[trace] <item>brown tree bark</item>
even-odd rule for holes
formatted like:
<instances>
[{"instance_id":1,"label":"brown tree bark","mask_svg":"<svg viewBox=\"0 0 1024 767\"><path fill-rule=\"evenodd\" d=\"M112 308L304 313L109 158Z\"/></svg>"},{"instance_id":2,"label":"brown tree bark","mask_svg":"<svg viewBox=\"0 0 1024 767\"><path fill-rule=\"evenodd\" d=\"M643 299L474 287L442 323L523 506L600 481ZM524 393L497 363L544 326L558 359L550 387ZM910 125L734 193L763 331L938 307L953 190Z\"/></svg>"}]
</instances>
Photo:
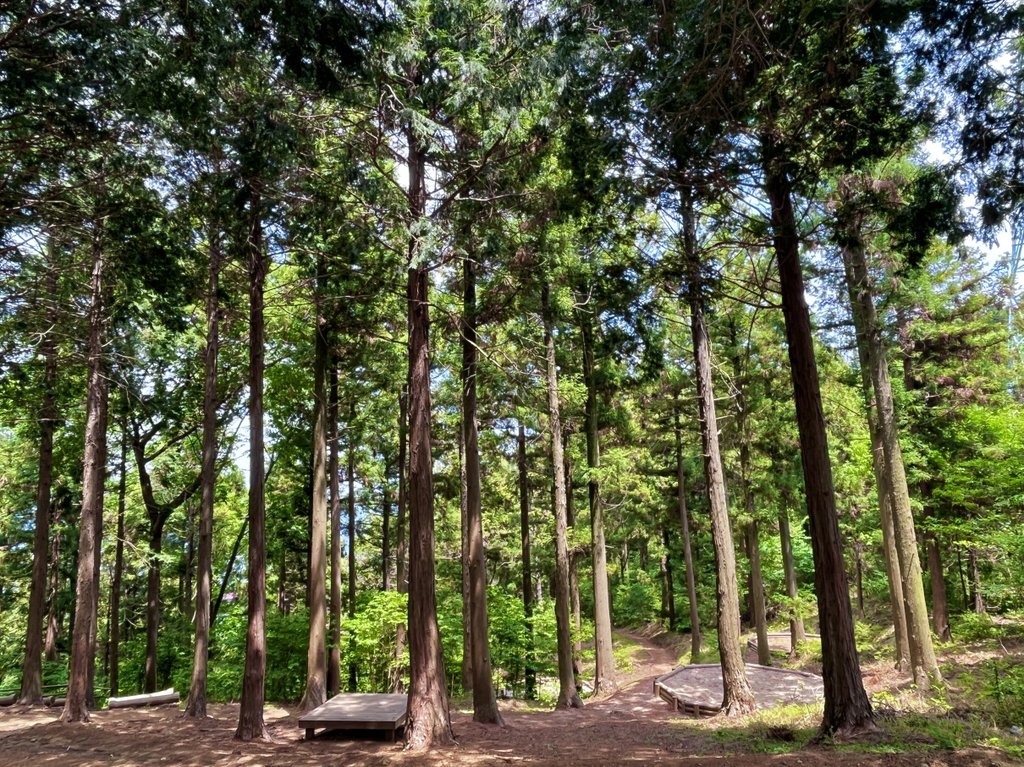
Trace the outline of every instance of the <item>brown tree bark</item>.
<instances>
[{"instance_id":1,"label":"brown tree bark","mask_svg":"<svg viewBox=\"0 0 1024 767\"><path fill-rule=\"evenodd\" d=\"M354 401L350 405L349 420L347 431L348 442L347 449L347 463L346 474L348 495L347 502L347 616L350 620L356 616L356 557L355 553L356 537L355 468L355 406ZM348 692L357 692L357 667L354 661L349 663L348 672Z\"/></svg>"},{"instance_id":2,"label":"brown tree bark","mask_svg":"<svg viewBox=\"0 0 1024 767\"><path fill-rule=\"evenodd\" d=\"M234 737L244 741L255 739L270 739L263 718L265 687L266 655L265 614L266 608L265 490L264 437L264 363L265 345L264 288L269 262L264 246L261 212L261 194L255 184L250 181L250 216L248 238L249 316L249 419L250 441L248 512L248 569L247 588L248 612L245 659L238 725Z\"/></svg>"},{"instance_id":3,"label":"brown tree bark","mask_svg":"<svg viewBox=\"0 0 1024 767\"><path fill-rule=\"evenodd\" d=\"M942 680L932 643L915 529L898 430L886 352L874 300L874 291L868 269L862 231L865 208L859 197L860 180L848 177L840 182L841 205L837 206L837 224L843 240L841 249L848 276L848 287L858 339L869 369L875 401L875 411L881 439L883 470L888 486L907 622L907 630L912 674L919 689L924 690Z\"/></svg>"},{"instance_id":4,"label":"brown tree bark","mask_svg":"<svg viewBox=\"0 0 1024 767\"><path fill-rule=\"evenodd\" d=\"M800 448L815 567L815 585L821 630L825 703L821 730L823 734L851 734L874 727L871 705L863 685L855 641L853 619L836 508L826 430L809 313L799 255L799 243L784 156L769 133L762 136L764 184L771 207L771 224L778 267L800 443Z\"/></svg>"},{"instance_id":5,"label":"brown tree bark","mask_svg":"<svg viewBox=\"0 0 1024 767\"><path fill-rule=\"evenodd\" d=\"M88 702L92 696L90 685L90 671L97 621L96 609L99 584L96 577L95 564L96 548L100 546L107 450L108 376L104 347L107 325L107 313L111 292L106 272L107 263L103 250L102 235L98 226L93 243L93 263L90 292L86 417L82 488L82 503L79 539L75 610L68 689L61 718L64 722L89 721Z\"/></svg>"},{"instance_id":6,"label":"brown tree bark","mask_svg":"<svg viewBox=\"0 0 1024 767\"><path fill-rule=\"evenodd\" d=\"M666 526L662 531L662 539L664 550L660 562L660 566L663 582L663 606L662 617L666 620L670 630L675 630L677 621L674 588L674 575L669 554L670 540L669 530Z\"/></svg>"},{"instance_id":7,"label":"brown tree bark","mask_svg":"<svg viewBox=\"0 0 1024 767\"><path fill-rule=\"evenodd\" d=\"M464 451L466 514L466 549L464 555L468 568L469 614L474 721L501 725L503 721L497 706L493 682L489 642L486 559L482 523L481 477L480 454L478 442L477 403L478 338L477 329L476 265L470 252L463 260L462 363L461 373L462 393L462 439Z\"/></svg>"},{"instance_id":8,"label":"brown tree bark","mask_svg":"<svg viewBox=\"0 0 1024 767\"><path fill-rule=\"evenodd\" d=\"M594 356L594 344L592 320L589 314L580 313L583 345L583 371L587 394L585 411L587 459L589 473L588 488L591 522L593 593L594 599L595 671L594 694L618 689L615 678L616 668L613 650L612 629L604 518L598 475L600 468L599 418Z\"/></svg>"},{"instance_id":9,"label":"brown tree bark","mask_svg":"<svg viewBox=\"0 0 1024 767\"><path fill-rule=\"evenodd\" d=\"M407 748L417 750L453 742L443 657L437 618L434 547L433 468L431 425L429 318L429 271L417 236L412 236L409 241L407 298L409 341L409 579L408 633L410 662L410 681L407 724L405 734ZM406 132L409 149L409 212L411 221L420 222L426 214L425 150L420 146L414 130L410 127Z\"/></svg>"},{"instance_id":10,"label":"brown tree bark","mask_svg":"<svg viewBox=\"0 0 1024 767\"><path fill-rule=\"evenodd\" d=\"M721 711L724 716L738 716L752 711L757 707L746 677L741 649L739 603L734 545L726 493L725 479L718 439L718 426L712 379L710 343L705 322L703 290L696 236L696 220L691 194L684 190L681 194L684 225L683 244L687 284L687 295L690 311L696 383L705 472L717 576L717 605L719 649L723 680L723 699Z\"/></svg>"},{"instance_id":11,"label":"brown tree bark","mask_svg":"<svg viewBox=\"0 0 1024 767\"><path fill-rule=\"evenodd\" d=\"M696 663L701 653L702 643L695 572L689 518L686 501L685 480L685 468L683 462L679 405L674 408L674 425L678 507L682 532L686 573L687 594L690 616L691 646L691 663Z\"/></svg>"},{"instance_id":12,"label":"brown tree bark","mask_svg":"<svg viewBox=\"0 0 1024 767\"><path fill-rule=\"evenodd\" d=\"M555 603L559 690L556 709L581 708L583 703L577 691L574 669L571 624L570 566L567 539L566 487L556 359L553 335L553 322L549 294L549 287L546 282L542 287L542 308L546 354L546 379L554 488L555 535L556 557L555 586Z\"/></svg>"},{"instance_id":13,"label":"brown tree bark","mask_svg":"<svg viewBox=\"0 0 1024 767\"><path fill-rule=\"evenodd\" d=\"M931 531L924 533L924 538L928 556L928 566L932 598L932 619L935 632L940 641L949 642L952 638L949 621L949 615L948 600L944 575L941 551L936 536Z\"/></svg>"},{"instance_id":14,"label":"brown tree bark","mask_svg":"<svg viewBox=\"0 0 1024 767\"><path fill-rule=\"evenodd\" d=\"M300 705L301 711L309 711L323 704L326 699L326 593L327 563L326 559L328 511L327 506L327 370L329 353L323 307L323 282L326 271L325 258L321 255L318 260L315 306L313 385L314 409L312 429L312 468L310 526L310 549L308 579L309 621L307 652L306 686Z\"/></svg>"},{"instance_id":15,"label":"brown tree bark","mask_svg":"<svg viewBox=\"0 0 1024 767\"><path fill-rule=\"evenodd\" d=\"M340 691L340 656L342 593L341 558L341 515L339 460L339 386L337 361L332 353L330 365L330 374L328 416L329 446L328 469L330 496L330 558L331 564L330 601L329 652L326 681L328 697L332 697Z\"/></svg>"},{"instance_id":16,"label":"brown tree bark","mask_svg":"<svg viewBox=\"0 0 1024 767\"><path fill-rule=\"evenodd\" d=\"M806 641L806 635L804 621L798 609L797 602L799 598L799 592L795 567L789 516L789 500L788 493L784 491L778 517L780 543L787 594L793 606L793 613L790 618L791 648L791 655L795 655L800 644Z\"/></svg>"},{"instance_id":17,"label":"brown tree bark","mask_svg":"<svg viewBox=\"0 0 1024 767\"><path fill-rule=\"evenodd\" d=\"M47 331L42 334L39 350L44 366L41 389L42 397L39 413L39 463L33 543L33 559L25 649L18 703L22 705L42 705L42 662L44 623L46 616L47 576L47 557L50 547L49 530L53 476L53 435L58 415L56 393L57 371L57 341L55 333L59 303L57 292L57 266L55 262L55 245L51 236L47 246L47 267L44 279L43 299L46 304L44 321Z\"/></svg>"},{"instance_id":18,"label":"brown tree bark","mask_svg":"<svg viewBox=\"0 0 1024 767\"><path fill-rule=\"evenodd\" d=\"M407 455L408 433L408 387L403 385L399 395L398 452L398 492L396 516L396 589L399 594L408 594L407 564L407 543L406 526L408 498L407 486L408 466ZM406 641L406 626L401 622L396 628L395 659L391 684L392 693L400 693L403 688L402 662Z\"/></svg>"},{"instance_id":19,"label":"brown tree bark","mask_svg":"<svg viewBox=\"0 0 1024 767\"><path fill-rule=\"evenodd\" d=\"M390 591L392 588L390 575L391 571L391 522L392 510L389 479L391 466L385 463L384 472L384 479L382 485L382 520L381 537L382 543L381 558L382 562L381 587L383 591Z\"/></svg>"},{"instance_id":20,"label":"brown tree bark","mask_svg":"<svg viewBox=\"0 0 1024 767\"><path fill-rule=\"evenodd\" d=\"M115 698L119 693L121 606L124 555L125 519L127 483L127 456L129 437L126 412L122 417L121 426L117 520L117 538L115 546L115 559L111 582L109 633L109 672L110 696Z\"/></svg>"},{"instance_id":21,"label":"brown tree bark","mask_svg":"<svg viewBox=\"0 0 1024 767\"><path fill-rule=\"evenodd\" d=\"M205 306L207 329L204 356L204 384L202 448L200 483L200 507L194 653L189 693L185 705L185 717L205 718L207 711L207 693L208 661L212 615L211 603L213 548L213 521L217 475L216 464L218 447L217 436L217 420L218 398L217 394L219 342L219 304L218 297L221 262L221 244L219 231L211 231L210 239L207 292Z\"/></svg>"},{"instance_id":22,"label":"brown tree bark","mask_svg":"<svg viewBox=\"0 0 1024 767\"><path fill-rule=\"evenodd\" d=\"M461 686L464 693L471 693L473 688L473 666L471 610L469 549L468 539L467 476L466 472L464 434L460 427L458 442L458 459L460 483L460 549L462 613L462 647Z\"/></svg>"},{"instance_id":23,"label":"brown tree bark","mask_svg":"<svg viewBox=\"0 0 1024 767\"><path fill-rule=\"evenodd\" d=\"M527 637L524 662L525 699L534 700L536 696L536 672L534 664L533 595L529 490L529 482L527 469L526 438L524 426L520 423L518 428L517 445L517 456L522 566L522 594Z\"/></svg>"},{"instance_id":24,"label":"brown tree bark","mask_svg":"<svg viewBox=\"0 0 1024 767\"><path fill-rule=\"evenodd\" d=\"M739 446L740 482L745 513L748 520L744 528L745 543L750 569L750 590L751 618L756 631L758 663L764 666L771 666L771 656L768 636L764 589L759 548L759 528L751 479L752 465L748 424L748 407L746 398L744 364L741 358L736 326L731 321L729 326L732 354L735 413L735 423Z\"/></svg>"}]
</instances>

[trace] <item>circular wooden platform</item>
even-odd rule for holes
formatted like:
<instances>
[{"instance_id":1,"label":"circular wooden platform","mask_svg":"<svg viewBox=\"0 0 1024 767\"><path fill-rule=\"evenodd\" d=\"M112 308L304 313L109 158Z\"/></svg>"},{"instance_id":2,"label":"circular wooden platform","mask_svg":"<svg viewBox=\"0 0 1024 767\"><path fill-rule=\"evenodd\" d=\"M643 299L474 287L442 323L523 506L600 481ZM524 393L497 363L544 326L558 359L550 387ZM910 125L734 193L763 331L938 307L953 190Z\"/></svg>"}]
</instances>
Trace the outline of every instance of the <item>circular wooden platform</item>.
<instances>
[{"instance_id":1,"label":"circular wooden platform","mask_svg":"<svg viewBox=\"0 0 1024 767\"><path fill-rule=\"evenodd\" d=\"M790 632L768 632L768 642L770 651L788 654L792 653L792 640ZM747 646L755 652L758 648L758 644L756 635L750 635L747 639ZM820 640L820 634L807 632L805 636L806 641L816 640Z\"/></svg>"},{"instance_id":2,"label":"circular wooden platform","mask_svg":"<svg viewBox=\"0 0 1024 767\"><path fill-rule=\"evenodd\" d=\"M698 664L680 667L654 681L654 692L679 711L695 716L713 716L720 711L723 692L721 669L720 664ZM823 699L823 683L820 676L806 672L747 663L746 675L753 692L758 708L770 708L782 705L815 703Z\"/></svg>"}]
</instances>

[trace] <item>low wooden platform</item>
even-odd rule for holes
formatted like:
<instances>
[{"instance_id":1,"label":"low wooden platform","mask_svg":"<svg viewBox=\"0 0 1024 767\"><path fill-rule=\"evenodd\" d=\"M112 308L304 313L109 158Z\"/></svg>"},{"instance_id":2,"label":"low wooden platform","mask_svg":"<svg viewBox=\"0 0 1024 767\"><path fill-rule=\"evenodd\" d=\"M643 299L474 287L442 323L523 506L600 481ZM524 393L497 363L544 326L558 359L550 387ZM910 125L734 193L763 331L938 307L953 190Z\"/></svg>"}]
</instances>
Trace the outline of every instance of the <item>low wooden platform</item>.
<instances>
[{"instance_id":1,"label":"low wooden platform","mask_svg":"<svg viewBox=\"0 0 1024 767\"><path fill-rule=\"evenodd\" d=\"M407 708L408 696L404 694L387 694L349 693L336 695L317 708L299 718L299 726L305 729L305 737L309 739L313 738L317 729L324 731L344 729L351 730L379 730L390 731L391 740L394 740L398 729L405 725L407 718Z\"/></svg>"},{"instance_id":2,"label":"low wooden platform","mask_svg":"<svg viewBox=\"0 0 1024 767\"><path fill-rule=\"evenodd\" d=\"M667 674L657 678L654 683L654 692L678 711L696 717L710 717L720 712L723 689L720 664L699 664L680 667ZM808 672L746 663L745 668L746 675L758 707L762 709L789 704L818 702L823 699L823 683L821 677Z\"/></svg>"},{"instance_id":3,"label":"low wooden platform","mask_svg":"<svg viewBox=\"0 0 1024 767\"><path fill-rule=\"evenodd\" d=\"M768 639L769 649L773 652L788 654L792 652L792 641L790 632L768 632ZM758 643L756 635L750 635L747 639L747 646L755 652L758 648ZM820 634L807 632L805 636L807 641L820 640Z\"/></svg>"}]
</instances>

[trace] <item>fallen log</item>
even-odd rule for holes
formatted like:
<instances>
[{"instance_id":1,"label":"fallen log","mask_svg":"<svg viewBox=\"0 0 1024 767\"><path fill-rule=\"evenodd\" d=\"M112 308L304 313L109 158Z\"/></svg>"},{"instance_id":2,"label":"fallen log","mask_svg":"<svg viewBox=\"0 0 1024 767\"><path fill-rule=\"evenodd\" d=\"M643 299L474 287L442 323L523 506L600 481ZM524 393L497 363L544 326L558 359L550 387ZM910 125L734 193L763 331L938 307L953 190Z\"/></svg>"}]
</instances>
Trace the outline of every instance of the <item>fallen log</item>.
<instances>
[{"instance_id":1,"label":"fallen log","mask_svg":"<svg viewBox=\"0 0 1024 767\"><path fill-rule=\"evenodd\" d=\"M0 706L6 706L13 705L17 700L17 695L8 695L6 696L0 696Z\"/></svg>"},{"instance_id":2,"label":"fallen log","mask_svg":"<svg viewBox=\"0 0 1024 767\"><path fill-rule=\"evenodd\" d=\"M117 708L134 707L175 703L179 702L181 696L172 688L158 692L120 697L112 697L108 699L108 708L113 709Z\"/></svg>"}]
</instances>

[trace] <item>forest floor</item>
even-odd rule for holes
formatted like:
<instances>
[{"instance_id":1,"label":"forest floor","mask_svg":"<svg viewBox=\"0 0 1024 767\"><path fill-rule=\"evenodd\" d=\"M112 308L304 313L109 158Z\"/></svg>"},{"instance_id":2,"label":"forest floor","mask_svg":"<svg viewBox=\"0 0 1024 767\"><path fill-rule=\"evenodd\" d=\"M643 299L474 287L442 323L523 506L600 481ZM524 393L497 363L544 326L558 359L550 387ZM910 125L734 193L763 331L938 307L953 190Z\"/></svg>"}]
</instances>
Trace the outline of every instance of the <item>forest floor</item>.
<instances>
[{"instance_id":1,"label":"forest floor","mask_svg":"<svg viewBox=\"0 0 1024 767\"><path fill-rule=\"evenodd\" d=\"M619 640L629 651L620 671L618 691L591 699L583 709L571 711L541 711L503 702L504 727L473 723L470 711L452 710L457 745L415 755L371 732L365 739L333 732L306 742L298 725L296 707L268 705L264 715L274 741L242 743L232 739L238 716L237 704L212 704L209 718L198 723L183 718L177 707L96 711L88 724L65 725L57 721L59 709L12 707L0 709L0 767L59 765L63 767L95 767L110 765L185 765L189 767L319 767L323 765L419 765L463 767L492 765L612 767L621 764L687 765L691 767L844 767L852 764L873 767L965 767L970 764L997 767L1021 763L1022 750L985 747L985 738L947 738L949 728L932 726L926 718L909 724L890 707L879 711L879 733L847 744L808 744L820 716L820 706L779 716L765 711L740 720L694 719L681 716L653 694L653 680L676 666L679 649L637 632L620 633ZM908 681L882 663L866 663L863 670L870 694L885 691L884 700L897 706Z\"/></svg>"}]
</instances>

